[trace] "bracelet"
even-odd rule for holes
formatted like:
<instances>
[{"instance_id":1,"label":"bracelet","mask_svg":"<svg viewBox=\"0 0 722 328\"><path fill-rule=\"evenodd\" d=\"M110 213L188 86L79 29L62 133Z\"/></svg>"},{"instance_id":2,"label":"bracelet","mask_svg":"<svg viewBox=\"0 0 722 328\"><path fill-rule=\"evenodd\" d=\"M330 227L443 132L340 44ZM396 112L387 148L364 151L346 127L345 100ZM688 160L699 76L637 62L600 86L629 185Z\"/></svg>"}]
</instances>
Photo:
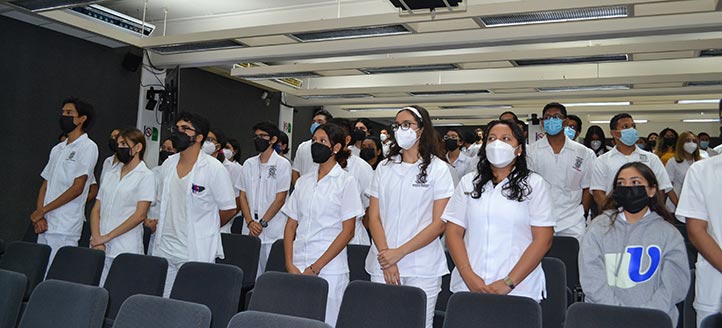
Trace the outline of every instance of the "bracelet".
<instances>
[{"instance_id":1,"label":"bracelet","mask_svg":"<svg viewBox=\"0 0 722 328\"><path fill-rule=\"evenodd\" d=\"M312 272L313 273L316 275L319 275L319 272L316 272L312 265L309 265L309 268Z\"/></svg>"}]
</instances>

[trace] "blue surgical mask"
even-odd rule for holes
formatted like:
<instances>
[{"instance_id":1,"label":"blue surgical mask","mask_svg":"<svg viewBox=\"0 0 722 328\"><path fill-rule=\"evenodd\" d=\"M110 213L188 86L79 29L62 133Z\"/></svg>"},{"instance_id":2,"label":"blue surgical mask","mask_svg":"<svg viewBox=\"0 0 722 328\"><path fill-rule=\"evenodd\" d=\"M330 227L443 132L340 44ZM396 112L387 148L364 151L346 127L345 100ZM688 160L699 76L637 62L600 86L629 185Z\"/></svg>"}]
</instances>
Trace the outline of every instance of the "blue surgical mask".
<instances>
[{"instance_id":1,"label":"blue surgical mask","mask_svg":"<svg viewBox=\"0 0 722 328\"><path fill-rule=\"evenodd\" d=\"M552 136L559 134L562 131L563 127L563 120L556 118L552 117L543 121L544 128L547 133Z\"/></svg>"},{"instance_id":2,"label":"blue surgical mask","mask_svg":"<svg viewBox=\"0 0 722 328\"><path fill-rule=\"evenodd\" d=\"M313 135L315 131L321 124L316 122L313 122L310 127L311 136L312 135Z\"/></svg>"},{"instance_id":3,"label":"blue surgical mask","mask_svg":"<svg viewBox=\"0 0 722 328\"><path fill-rule=\"evenodd\" d=\"M574 140L576 135L576 130L569 126L568 126L564 128L564 132L569 139Z\"/></svg>"},{"instance_id":4,"label":"blue surgical mask","mask_svg":"<svg viewBox=\"0 0 722 328\"><path fill-rule=\"evenodd\" d=\"M621 129L621 134L620 141L624 144L628 146L634 146L639 138L637 130L634 128L630 128L622 130Z\"/></svg>"},{"instance_id":5,"label":"blue surgical mask","mask_svg":"<svg viewBox=\"0 0 722 328\"><path fill-rule=\"evenodd\" d=\"M703 149L707 149L709 146L709 141L700 141L700 147Z\"/></svg>"}]
</instances>

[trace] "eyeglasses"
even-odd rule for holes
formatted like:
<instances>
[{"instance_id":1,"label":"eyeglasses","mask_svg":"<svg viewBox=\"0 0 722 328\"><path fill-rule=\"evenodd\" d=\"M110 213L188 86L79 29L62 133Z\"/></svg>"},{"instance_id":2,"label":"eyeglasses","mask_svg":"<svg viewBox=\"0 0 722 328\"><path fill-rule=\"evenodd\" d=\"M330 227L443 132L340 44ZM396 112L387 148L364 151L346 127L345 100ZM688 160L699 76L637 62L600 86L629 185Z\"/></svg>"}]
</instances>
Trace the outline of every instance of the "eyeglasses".
<instances>
[{"instance_id":1,"label":"eyeglasses","mask_svg":"<svg viewBox=\"0 0 722 328\"><path fill-rule=\"evenodd\" d=\"M206 140L213 143L218 143L217 139L212 137L207 137Z\"/></svg>"},{"instance_id":2,"label":"eyeglasses","mask_svg":"<svg viewBox=\"0 0 722 328\"><path fill-rule=\"evenodd\" d=\"M564 116L560 114L555 114L557 115L545 115L543 116L543 120L547 120L552 118L561 119L559 120L564 120L565 117Z\"/></svg>"},{"instance_id":3,"label":"eyeglasses","mask_svg":"<svg viewBox=\"0 0 722 328\"><path fill-rule=\"evenodd\" d=\"M393 123L391 126L394 131L396 131L400 128L401 130L405 131L411 128L412 125L418 125L416 124L418 123L405 121L406 122L398 123Z\"/></svg>"}]
</instances>

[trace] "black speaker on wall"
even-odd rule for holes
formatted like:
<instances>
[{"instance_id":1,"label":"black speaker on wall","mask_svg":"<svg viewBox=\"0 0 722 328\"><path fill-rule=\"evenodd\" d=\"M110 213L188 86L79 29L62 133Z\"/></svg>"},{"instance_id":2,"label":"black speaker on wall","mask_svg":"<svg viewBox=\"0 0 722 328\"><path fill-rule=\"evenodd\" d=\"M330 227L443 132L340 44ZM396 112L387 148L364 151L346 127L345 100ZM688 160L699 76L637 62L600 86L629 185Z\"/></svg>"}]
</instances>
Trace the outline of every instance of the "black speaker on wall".
<instances>
[{"instance_id":1,"label":"black speaker on wall","mask_svg":"<svg viewBox=\"0 0 722 328\"><path fill-rule=\"evenodd\" d=\"M123 68L131 72L136 72L140 66L142 62L142 55L137 54L132 51L128 51L124 56L122 64Z\"/></svg>"}]
</instances>

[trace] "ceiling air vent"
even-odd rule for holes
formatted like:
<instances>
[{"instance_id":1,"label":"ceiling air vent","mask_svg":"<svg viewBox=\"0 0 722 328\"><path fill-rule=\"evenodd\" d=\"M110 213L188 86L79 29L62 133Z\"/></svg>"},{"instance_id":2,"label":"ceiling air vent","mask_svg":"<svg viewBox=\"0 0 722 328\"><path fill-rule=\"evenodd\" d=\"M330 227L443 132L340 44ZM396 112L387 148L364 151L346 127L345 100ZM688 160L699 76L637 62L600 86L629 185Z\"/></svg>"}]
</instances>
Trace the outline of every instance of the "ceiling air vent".
<instances>
[{"instance_id":1,"label":"ceiling air vent","mask_svg":"<svg viewBox=\"0 0 722 328\"><path fill-rule=\"evenodd\" d=\"M395 25L376 26L364 27L359 27L351 29L345 29L322 31L299 33L290 34L290 36L302 42L323 41L369 37L395 35L412 33L405 26L399 24Z\"/></svg>"},{"instance_id":2,"label":"ceiling air vent","mask_svg":"<svg viewBox=\"0 0 722 328\"><path fill-rule=\"evenodd\" d=\"M205 51L227 49L240 48L245 47L244 45L232 40L218 40L214 41L208 41L192 43L178 44L167 45L150 48L153 51L162 54L174 54L181 53Z\"/></svg>"},{"instance_id":3,"label":"ceiling air vent","mask_svg":"<svg viewBox=\"0 0 722 328\"><path fill-rule=\"evenodd\" d=\"M428 65L406 66L390 67L368 68L363 68L359 70L367 74L377 74L396 73L419 72L439 71L446 70L455 70L459 68L455 65L451 64L436 64L434 65Z\"/></svg>"},{"instance_id":4,"label":"ceiling air vent","mask_svg":"<svg viewBox=\"0 0 722 328\"><path fill-rule=\"evenodd\" d=\"M497 15L480 16L479 19L486 27L493 27L519 25L537 24L544 23L604 19L624 17L628 17L628 10L627 6L608 6L606 7L584 8L577 8L557 10Z\"/></svg>"},{"instance_id":5,"label":"ceiling air vent","mask_svg":"<svg viewBox=\"0 0 722 328\"><path fill-rule=\"evenodd\" d=\"M543 87L536 89L540 92L569 92L592 91L602 91L623 90L627 90L631 89L631 85L599 85L597 86L580 86L558 87Z\"/></svg>"},{"instance_id":6,"label":"ceiling air vent","mask_svg":"<svg viewBox=\"0 0 722 328\"><path fill-rule=\"evenodd\" d=\"M418 92L409 92L410 95L415 96L459 96L479 94L487 94L492 93L488 90L456 90L454 91L440 91Z\"/></svg>"},{"instance_id":7,"label":"ceiling air vent","mask_svg":"<svg viewBox=\"0 0 722 328\"><path fill-rule=\"evenodd\" d=\"M718 48L720 49L710 49L702 50L700 53L700 57L701 57L722 56L722 48Z\"/></svg>"},{"instance_id":8,"label":"ceiling air vent","mask_svg":"<svg viewBox=\"0 0 722 328\"><path fill-rule=\"evenodd\" d=\"M577 57L550 58L546 59L532 59L516 60L517 67L518 66L551 65L562 64L585 63L602 62L624 61L628 61L628 55L624 54L614 54L610 55L601 55Z\"/></svg>"}]
</instances>

